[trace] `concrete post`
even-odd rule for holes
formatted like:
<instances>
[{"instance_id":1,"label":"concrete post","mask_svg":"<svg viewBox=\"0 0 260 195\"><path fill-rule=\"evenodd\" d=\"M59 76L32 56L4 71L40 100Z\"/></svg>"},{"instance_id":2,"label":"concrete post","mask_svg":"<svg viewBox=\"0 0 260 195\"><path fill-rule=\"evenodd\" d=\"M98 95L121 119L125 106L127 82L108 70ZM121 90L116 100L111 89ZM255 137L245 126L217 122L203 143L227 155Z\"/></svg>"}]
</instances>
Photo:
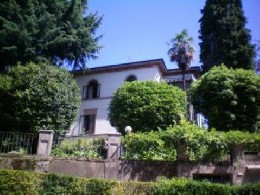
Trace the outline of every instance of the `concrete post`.
<instances>
[{"instance_id":1,"label":"concrete post","mask_svg":"<svg viewBox=\"0 0 260 195\"><path fill-rule=\"evenodd\" d=\"M233 145L231 148L230 157L230 161L232 166L241 165L243 165L245 163L244 154L244 145L242 144L236 144L238 145Z\"/></svg>"},{"instance_id":2,"label":"concrete post","mask_svg":"<svg viewBox=\"0 0 260 195\"><path fill-rule=\"evenodd\" d=\"M176 148L177 156L177 161L182 163L187 161L188 159L188 157L186 153L187 146L185 144L179 143L178 143Z\"/></svg>"},{"instance_id":3,"label":"concrete post","mask_svg":"<svg viewBox=\"0 0 260 195\"><path fill-rule=\"evenodd\" d=\"M188 166L186 165L188 160L188 157L186 153L187 146L183 143L182 143L178 140L176 144L177 160L176 169L176 173L178 177L182 177L184 176L183 173L186 172L188 171L183 169Z\"/></svg>"},{"instance_id":4,"label":"concrete post","mask_svg":"<svg viewBox=\"0 0 260 195\"><path fill-rule=\"evenodd\" d=\"M119 159L120 155L121 136L120 134L110 134L112 135L108 135L107 140L107 158L108 160L115 159Z\"/></svg>"},{"instance_id":5,"label":"concrete post","mask_svg":"<svg viewBox=\"0 0 260 195\"><path fill-rule=\"evenodd\" d=\"M40 130L39 133L39 138L37 150L37 156L43 157L47 157L49 156L51 152L53 139L54 131L50 130Z\"/></svg>"}]
</instances>

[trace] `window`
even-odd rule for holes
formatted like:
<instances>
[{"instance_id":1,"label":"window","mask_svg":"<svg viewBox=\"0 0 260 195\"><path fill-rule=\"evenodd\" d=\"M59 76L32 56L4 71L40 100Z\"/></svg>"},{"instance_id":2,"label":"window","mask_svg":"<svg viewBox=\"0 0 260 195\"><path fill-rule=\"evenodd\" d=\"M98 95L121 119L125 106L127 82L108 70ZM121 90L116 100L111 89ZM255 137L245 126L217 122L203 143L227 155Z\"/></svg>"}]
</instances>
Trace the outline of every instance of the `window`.
<instances>
[{"instance_id":1,"label":"window","mask_svg":"<svg viewBox=\"0 0 260 195\"><path fill-rule=\"evenodd\" d=\"M81 123L80 121L81 125L80 125L81 127L81 132L85 134L94 134L95 130L96 121L97 109L86 109L85 111L84 109L84 114L85 115L81 116Z\"/></svg>"},{"instance_id":2,"label":"window","mask_svg":"<svg viewBox=\"0 0 260 195\"><path fill-rule=\"evenodd\" d=\"M84 133L89 134L93 134L95 129L95 127L96 115L92 114L88 115L85 115L84 118L83 126L84 130Z\"/></svg>"},{"instance_id":3,"label":"window","mask_svg":"<svg viewBox=\"0 0 260 195\"><path fill-rule=\"evenodd\" d=\"M137 80L137 77L134 75L129 75L125 81L130 82Z\"/></svg>"},{"instance_id":4,"label":"window","mask_svg":"<svg viewBox=\"0 0 260 195\"><path fill-rule=\"evenodd\" d=\"M83 98L88 99L99 98L100 96L100 84L95 80L93 80L89 82L88 86L84 86L83 89Z\"/></svg>"}]
</instances>

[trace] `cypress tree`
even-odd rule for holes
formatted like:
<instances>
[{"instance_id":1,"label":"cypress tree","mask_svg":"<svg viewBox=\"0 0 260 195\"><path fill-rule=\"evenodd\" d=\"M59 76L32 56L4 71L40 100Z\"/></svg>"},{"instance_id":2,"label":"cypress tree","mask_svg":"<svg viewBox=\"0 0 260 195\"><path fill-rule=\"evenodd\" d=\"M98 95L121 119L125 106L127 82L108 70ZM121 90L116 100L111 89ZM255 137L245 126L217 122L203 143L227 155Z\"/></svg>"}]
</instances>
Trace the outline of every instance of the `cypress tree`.
<instances>
[{"instance_id":1,"label":"cypress tree","mask_svg":"<svg viewBox=\"0 0 260 195\"><path fill-rule=\"evenodd\" d=\"M251 43L251 38L250 31L245 28L246 20L244 14L241 0L206 0L206 3L204 7L201 11L202 15L201 19L199 20L200 24L199 37L201 39L200 46L200 61L203 63L202 66L204 72L208 71L212 66L217 66L223 63L228 67L237 68L249 69L253 69L253 59L255 54L254 47Z\"/></svg>"},{"instance_id":2,"label":"cypress tree","mask_svg":"<svg viewBox=\"0 0 260 195\"><path fill-rule=\"evenodd\" d=\"M100 48L98 44L99 37L95 37L95 30L99 27L102 18L95 14L91 14L87 15L85 12L87 8L87 0L73 0L69 1L65 0L28 0L24 1L16 0L6 0L0 2L0 71L4 71L9 66L13 66L20 62L21 64L25 64L30 61L39 62L46 61L59 66L64 65L71 65L72 68L77 69L86 68L86 61L89 59L96 58L96 55Z\"/></svg>"}]
</instances>

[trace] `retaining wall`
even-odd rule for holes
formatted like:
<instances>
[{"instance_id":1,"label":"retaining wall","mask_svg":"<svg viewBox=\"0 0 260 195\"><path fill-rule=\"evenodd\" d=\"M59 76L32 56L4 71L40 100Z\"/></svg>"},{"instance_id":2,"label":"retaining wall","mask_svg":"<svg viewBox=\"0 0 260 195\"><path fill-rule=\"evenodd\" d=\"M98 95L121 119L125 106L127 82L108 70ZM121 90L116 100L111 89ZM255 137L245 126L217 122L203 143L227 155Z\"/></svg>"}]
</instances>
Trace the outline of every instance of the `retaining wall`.
<instances>
[{"instance_id":1,"label":"retaining wall","mask_svg":"<svg viewBox=\"0 0 260 195\"><path fill-rule=\"evenodd\" d=\"M22 156L9 154L0 156L0 168L3 169L29 170L41 172L58 173L88 178L98 178L113 179L125 181L135 180L136 181L154 181L159 177L164 177L168 178L177 177L209 179L216 182L227 182L235 184L239 184L247 182L253 182L260 181L260 161L251 162L234 166L225 163L221 165L205 164L201 164L188 162L178 163L174 162L152 161L134 161L112 160L96 160L94 161L81 159L41 158L34 156Z\"/></svg>"}]
</instances>

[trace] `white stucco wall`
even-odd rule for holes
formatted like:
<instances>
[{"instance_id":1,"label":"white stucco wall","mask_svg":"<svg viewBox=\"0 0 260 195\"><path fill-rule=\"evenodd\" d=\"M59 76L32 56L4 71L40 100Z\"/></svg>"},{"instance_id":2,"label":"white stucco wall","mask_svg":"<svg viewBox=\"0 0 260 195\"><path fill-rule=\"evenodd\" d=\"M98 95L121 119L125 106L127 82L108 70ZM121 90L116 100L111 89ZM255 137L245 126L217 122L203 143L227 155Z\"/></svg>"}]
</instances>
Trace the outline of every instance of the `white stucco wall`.
<instances>
[{"instance_id":1,"label":"white stucco wall","mask_svg":"<svg viewBox=\"0 0 260 195\"><path fill-rule=\"evenodd\" d=\"M152 67L150 68L136 69L130 70L126 70L118 72L112 72L97 74L88 75L76 77L76 79L80 88L82 95L83 86L87 85L90 81L94 79L98 81L101 84L100 97L111 97L114 91L118 88L122 86L125 80L129 75L133 75L137 76L137 79L142 81L143 80L153 80L155 76L159 71L160 70L156 67Z\"/></svg>"},{"instance_id":2,"label":"white stucco wall","mask_svg":"<svg viewBox=\"0 0 260 195\"><path fill-rule=\"evenodd\" d=\"M80 94L82 95L83 91L83 87L87 85L92 80L97 80L100 85L100 98L94 99L82 99L81 106L80 105L79 115L75 121L72 125L70 130L70 134L77 135L80 131L80 116L84 116L84 110L89 109L97 109L96 121L95 130L95 134L111 133L115 133L117 132L115 128L111 126L108 120L108 107L111 100L113 94L118 88L122 86L124 82L129 75L136 75L137 79L142 81L147 80L154 80L156 75L159 73L160 74L159 68L156 66L151 66L153 67L127 70L123 70L115 72L109 72L94 74L88 74L74 77L77 81L80 88Z\"/></svg>"}]
</instances>

